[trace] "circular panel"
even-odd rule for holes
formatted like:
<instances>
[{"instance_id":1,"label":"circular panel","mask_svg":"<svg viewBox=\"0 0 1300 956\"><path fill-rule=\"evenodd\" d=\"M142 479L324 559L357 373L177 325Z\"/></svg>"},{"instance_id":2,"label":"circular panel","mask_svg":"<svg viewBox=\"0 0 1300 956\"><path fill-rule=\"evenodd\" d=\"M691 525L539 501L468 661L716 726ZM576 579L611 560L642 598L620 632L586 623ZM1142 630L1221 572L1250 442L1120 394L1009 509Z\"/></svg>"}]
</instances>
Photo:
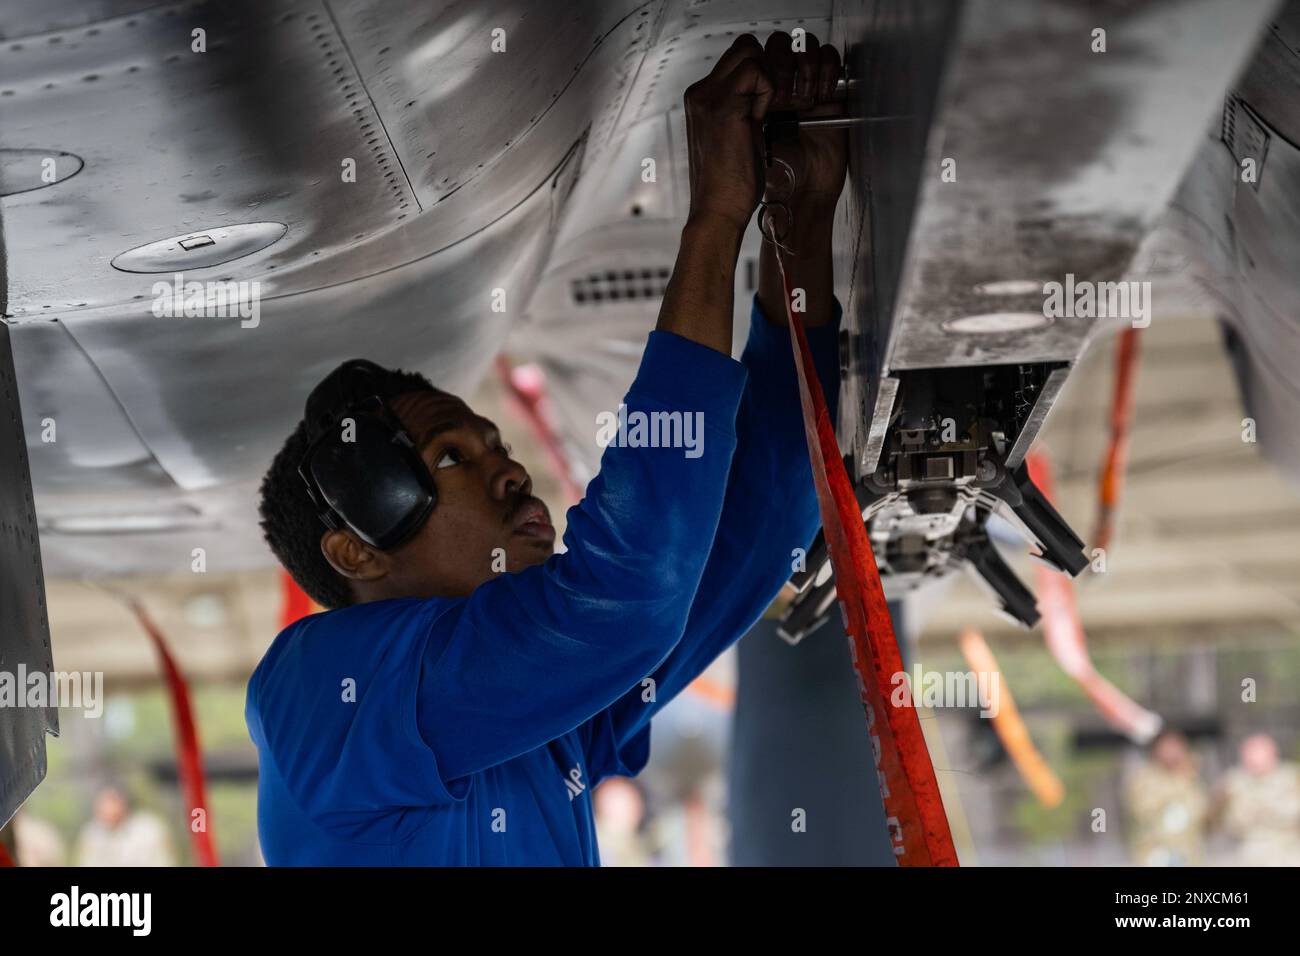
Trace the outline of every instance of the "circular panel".
<instances>
[{"instance_id":1,"label":"circular panel","mask_svg":"<svg viewBox=\"0 0 1300 956\"><path fill-rule=\"evenodd\" d=\"M964 334L1001 334L1034 330L1050 325L1052 320L1041 313L1017 312L996 312L961 317L945 321L942 326L946 331Z\"/></svg>"},{"instance_id":2,"label":"circular panel","mask_svg":"<svg viewBox=\"0 0 1300 956\"><path fill-rule=\"evenodd\" d=\"M76 155L59 150L5 148L0 150L0 197L27 192L53 185L75 176L84 166L83 160Z\"/></svg>"},{"instance_id":3,"label":"circular panel","mask_svg":"<svg viewBox=\"0 0 1300 956\"><path fill-rule=\"evenodd\" d=\"M155 241L121 253L111 263L117 270L133 273L164 273L215 266L259 251L278 241L288 229L284 224L276 222L254 222L191 232Z\"/></svg>"},{"instance_id":4,"label":"circular panel","mask_svg":"<svg viewBox=\"0 0 1300 956\"><path fill-rule=\"evenodd\" d=\"M980 294L994 296L1006 296L1043 294L1044 284L1041 280L1027 279L1013 279L988 282L976 286L975 291Z\"/></svg>"}]
</instances>

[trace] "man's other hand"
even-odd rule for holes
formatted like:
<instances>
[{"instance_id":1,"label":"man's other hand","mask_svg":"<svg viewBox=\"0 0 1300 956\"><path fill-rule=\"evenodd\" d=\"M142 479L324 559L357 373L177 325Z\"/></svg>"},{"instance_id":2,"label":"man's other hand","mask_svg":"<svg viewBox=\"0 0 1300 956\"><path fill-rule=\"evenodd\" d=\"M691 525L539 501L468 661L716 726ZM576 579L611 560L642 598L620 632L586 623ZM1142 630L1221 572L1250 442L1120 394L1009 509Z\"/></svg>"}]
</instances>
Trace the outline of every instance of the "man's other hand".
<instances>
[{"instance_id":1,"label":"man's other hand","mask_svg":"<svg viewBox=\"0 0 1300 956\"><path fill-rule=\"evenodd\" d=\"M684 94L690 177L690 218L695 219L717 216L743 232L759 202L764 188L764 166L761 124L773 95L773 87L766 70L764 48L752 34L744 34L721 56L708 76L690 86Z\"/></svg>"},{"instance_id":2,"label":"man's other hand","mask_svg":"<svg viewBox=\"0 0 1300 956\"><path fill-rule=\"evenodd\" d=\"M811 32L804 35L802 52L794 52L791 35L783 32L775 32L769 36L765 50L765 59L773 91L769 109L796 111L803 117L814 118L841 115L843 95L836 92L836 83L842 72L839 52L829 44L821 44ZM796 140L780 142L774 146L774 156L790 164L795 177L795 191L791 197L786 178L778 173L769 177L769 199L783 199L800 220L828 218L833 213L845 180L847 165L847 129L803 129Z\"/></svg>"}]
</instances>

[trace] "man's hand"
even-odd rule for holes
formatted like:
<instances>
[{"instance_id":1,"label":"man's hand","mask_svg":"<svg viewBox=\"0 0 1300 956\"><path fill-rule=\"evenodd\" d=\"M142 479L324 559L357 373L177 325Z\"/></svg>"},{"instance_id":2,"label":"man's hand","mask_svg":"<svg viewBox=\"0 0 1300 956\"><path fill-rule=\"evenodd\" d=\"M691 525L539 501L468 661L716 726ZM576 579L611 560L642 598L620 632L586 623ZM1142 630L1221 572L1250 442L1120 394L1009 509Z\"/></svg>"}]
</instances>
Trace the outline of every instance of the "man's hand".
<instances>
[{"instance_id":1,"label":"man's hand","mask_svg":"<svg viewBox=\"0 0 1300 956\"><path fill-rule=\"evenodd\" d=\"M684 97L690 177L690 210L675 265L661 308L656 330L670 332L728 355L731 349L735 267L743 234L760 199L764 184L761 124L773 91L763 64L764 50L754 36L746 34L739 37L717 62L708 76L688 88Z\"/></svg>"},{"instance_id":2,"label":"man's hand","mask_svg":"<svg viewBox=\"0 0 1300 956\"><path fill-rule=\"evenodd\" d=\"M802 318L809 327L825 324L832 319L833 285L831 246L834 213L845 180L847 165L847 129L800 130L797 140L774 144L773 155L789 164L795 177L793 194L787 177L775 166L769 170L766 199L781 201L791 217L787 221L778 207L774 210L775 226L791 254L784 260L792 289L803 289L806 311ZM840 56L833 46L820 44L814 35L806 34L804 52L794 53L790 35L777 32L769 37L765 54L773 89L770 105L771 110L793 110L805 117L838 115L843 111L835 87L841 71ZM758 302L770 323L786 325L785 295L772 245L765 240L760 251Z\"/></svg>"},{"instance_id":3,"label":"man's hand","mask_svg":"<svg viewBox=\"0 0 1300 956\"><path fill-rule=\"evenodd\" d=\"M687 88L684 98L690 177L690 219L698 219L716 216L743 232L761 198L764 180L761 124L774 90L764 68L764 49L753 35L744 34L719 58L709 75Z\"/></svg>"},{"instance_id":4,"label":"man's hand","mask_svg":"<svg viewBox=\"0 0 1300 956\"><path fill-rule=\"evenodd\" d=\"M793 52L791 35L776 31L768 38L765 55L773 90L769 109L794 111L807 118L841 115L843 96L836 93L836 83L842 73L839 52L833 46L820 44L815 36L806 33L803 53ZM823 129L819 130L801 130L797 139L774 144L773 155L791 165L795 178L795 193L790 197L786 177L779 172L769 176L767 199L783 199L792 208L806 209L810 215L828 214L834 211L845 180L847 165L847 129Z\"/></svg>"}]
</instances>

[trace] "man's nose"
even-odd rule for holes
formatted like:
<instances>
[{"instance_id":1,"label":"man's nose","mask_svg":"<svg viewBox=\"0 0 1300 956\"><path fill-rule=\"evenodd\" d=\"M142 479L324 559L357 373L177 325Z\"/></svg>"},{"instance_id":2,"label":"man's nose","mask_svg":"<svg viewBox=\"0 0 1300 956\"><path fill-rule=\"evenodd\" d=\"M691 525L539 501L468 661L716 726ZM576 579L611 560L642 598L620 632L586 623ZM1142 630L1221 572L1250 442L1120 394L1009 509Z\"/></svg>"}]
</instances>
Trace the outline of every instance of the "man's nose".
<instances>
[{"instance_id":1,"label":"man's nose","mask_svg":"<svg viewBox=\"0 0 1300 956\"><path fill-rule=\"evenodd\" d=\"M514 495L531 493L531 479L525 468L515 460L507 460L493 477L493 491L495 496L503 500Z\"/></svg>"}]
</instances>

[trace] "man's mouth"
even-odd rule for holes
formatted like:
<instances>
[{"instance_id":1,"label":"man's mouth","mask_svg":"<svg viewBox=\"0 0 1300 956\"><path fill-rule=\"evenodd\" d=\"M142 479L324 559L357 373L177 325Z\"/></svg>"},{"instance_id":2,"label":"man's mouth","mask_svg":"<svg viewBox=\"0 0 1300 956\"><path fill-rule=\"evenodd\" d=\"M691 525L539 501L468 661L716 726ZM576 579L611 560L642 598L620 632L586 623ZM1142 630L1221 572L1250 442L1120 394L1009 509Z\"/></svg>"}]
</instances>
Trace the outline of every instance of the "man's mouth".
<instances>
[{"instance_id":1,"label":"man's mouth","mask_svg":"<svg viewBox=\"0 0 1300 956\"><path fill-rule=\"evenodd\" d=\"M549 513L544 504L535 498L520 506L513 520L513 534L552 541L556 538L556 532L550 520Z\"/></svg>"}]
</instances>

